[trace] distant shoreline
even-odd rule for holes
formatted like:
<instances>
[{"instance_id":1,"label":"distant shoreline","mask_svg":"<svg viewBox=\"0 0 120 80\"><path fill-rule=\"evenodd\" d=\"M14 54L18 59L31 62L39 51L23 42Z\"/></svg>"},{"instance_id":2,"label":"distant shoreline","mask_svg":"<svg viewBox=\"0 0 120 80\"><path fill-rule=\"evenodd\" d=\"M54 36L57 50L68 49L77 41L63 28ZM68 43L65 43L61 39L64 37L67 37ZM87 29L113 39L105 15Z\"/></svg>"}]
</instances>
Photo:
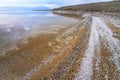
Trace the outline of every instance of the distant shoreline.
<instances>
[{"instance_id":1,"label":"distant shoreline","mask_svg":"<svg viewBox=\"0 0 120 80\"><path fill-rule=\"evenodd\" d=\"M35 11L52 11L50 10L32 10Z\"/></svg>"}]
</instances>

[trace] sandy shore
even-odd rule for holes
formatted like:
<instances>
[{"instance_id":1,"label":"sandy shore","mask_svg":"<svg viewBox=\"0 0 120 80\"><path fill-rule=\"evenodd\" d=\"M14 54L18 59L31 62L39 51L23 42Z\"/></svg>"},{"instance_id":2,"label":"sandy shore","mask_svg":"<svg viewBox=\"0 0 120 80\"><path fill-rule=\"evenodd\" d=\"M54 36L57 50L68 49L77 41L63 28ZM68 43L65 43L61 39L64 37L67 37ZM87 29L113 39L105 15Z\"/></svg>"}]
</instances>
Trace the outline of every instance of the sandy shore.
<instances>
[{"instance_id":1,"label":"sandy shore","mask_svg":"<svg viewBox=\"0 0 120 80\"><path fill-rule=\"evenodd\" d=\"M120 56L120 27L115 25L116 23L111 21L115 18L106 15L102 15L86 13L82 14L83 18L79 17L80 19L79 18L80 21L72 26L65 29L60 30L57 34L52 33L48 33L42 34L40 36L28 39L28 43L26 44L19 44L17 45L19 49L20 50L16 50L10 51L4 56L0 57L0 80L98 80L96 79L103 80L119 80L120 76L120 60L119 62ZM71 16L72 18L76 18L77 17ZM71 15L66 15L69 16Z\"/></svg>"}]
</instances>

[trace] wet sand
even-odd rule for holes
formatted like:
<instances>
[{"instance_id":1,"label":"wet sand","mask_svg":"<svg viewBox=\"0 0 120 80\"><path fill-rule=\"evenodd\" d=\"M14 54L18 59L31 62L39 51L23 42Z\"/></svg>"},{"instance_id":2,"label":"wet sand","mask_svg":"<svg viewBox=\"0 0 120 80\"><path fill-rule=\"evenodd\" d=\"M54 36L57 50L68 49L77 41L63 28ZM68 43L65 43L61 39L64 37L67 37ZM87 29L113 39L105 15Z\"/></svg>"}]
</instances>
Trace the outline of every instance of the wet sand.
<instances>
[{"instance_id":1,"label":"wet sand","mask_svg":"<svg viewBox=\"0 0 120 80\"><path fill-rule=\"evenodd\" d=\"M10 53L2 57L0 57L0 80L119 80L120 78L120 27L115 25L115 23L111 23L110 19L105 18L110 16L106 15L102 15L86 13L81 16L85 16L82 19L80 14L80 17L79 22L69 27L60 30L56 33L46 33L42 34L37 37L32 37L27 40L30 41L26 44L17 44L19 50L14 50L7 52ZM72 18L76 18L77 17L71 16ZM71 15L66 15L69 16Z\"/></svg>"}]
</instances>

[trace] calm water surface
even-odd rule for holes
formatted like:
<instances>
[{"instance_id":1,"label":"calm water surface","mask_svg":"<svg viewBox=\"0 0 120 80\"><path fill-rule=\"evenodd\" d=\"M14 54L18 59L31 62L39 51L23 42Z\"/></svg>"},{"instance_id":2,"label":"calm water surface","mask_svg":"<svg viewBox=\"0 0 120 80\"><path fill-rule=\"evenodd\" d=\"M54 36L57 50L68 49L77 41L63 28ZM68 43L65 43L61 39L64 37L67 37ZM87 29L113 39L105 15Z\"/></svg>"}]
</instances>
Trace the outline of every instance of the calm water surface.
<instances>
[{"instance_id":1,"label":"calm water surface","mask_svg":"<svg viewBox=\"0 0 120 80\"><path fill-rule=\"evenodd\" d=\"M13 49L17 49L16 43L20 42L24 43L27 42L27 38L31 37L32 35L32 37L37 36L43 33L53 32L57 32L57 30L63 28L71 26L69 25L73 25L75 24L77 20L70 18L60 16L52 14L51 12L47 11L28 11L24 12L20 11L16 12L4 11L2 12L1 10L0 15L0 56L5 54L7 50L8 51Z\"/></svg>"}]
</instances>

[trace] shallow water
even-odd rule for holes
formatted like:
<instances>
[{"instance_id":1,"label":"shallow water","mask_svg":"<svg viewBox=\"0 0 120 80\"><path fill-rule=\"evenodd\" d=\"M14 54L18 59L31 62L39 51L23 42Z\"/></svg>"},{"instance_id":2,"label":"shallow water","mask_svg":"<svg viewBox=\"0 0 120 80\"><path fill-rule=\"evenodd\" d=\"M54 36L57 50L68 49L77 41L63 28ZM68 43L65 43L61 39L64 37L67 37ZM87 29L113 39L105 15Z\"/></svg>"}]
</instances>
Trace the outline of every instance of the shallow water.
<instances>
[{"instance_id":1,"label":"shallow water","mask_svg":"<svg viewBox=\"0 0 120 80\"><path fill-rule=\"evenodd\" d=\"M68 18L55 15L48 11L18 11L14 12L10 11L2 11L4 12L0 12L0 55L4 55L4 53L7 53L5 52L13 49L18 49L16 45L17 43L22 42L26 43L27 42L27 38L31 37L32 35L32 37L37 36L43 33L48 33L50 32L55 33L60 29L67 27L71 24L73 24L78 20Z\"/></svg>"}]
</instances>

